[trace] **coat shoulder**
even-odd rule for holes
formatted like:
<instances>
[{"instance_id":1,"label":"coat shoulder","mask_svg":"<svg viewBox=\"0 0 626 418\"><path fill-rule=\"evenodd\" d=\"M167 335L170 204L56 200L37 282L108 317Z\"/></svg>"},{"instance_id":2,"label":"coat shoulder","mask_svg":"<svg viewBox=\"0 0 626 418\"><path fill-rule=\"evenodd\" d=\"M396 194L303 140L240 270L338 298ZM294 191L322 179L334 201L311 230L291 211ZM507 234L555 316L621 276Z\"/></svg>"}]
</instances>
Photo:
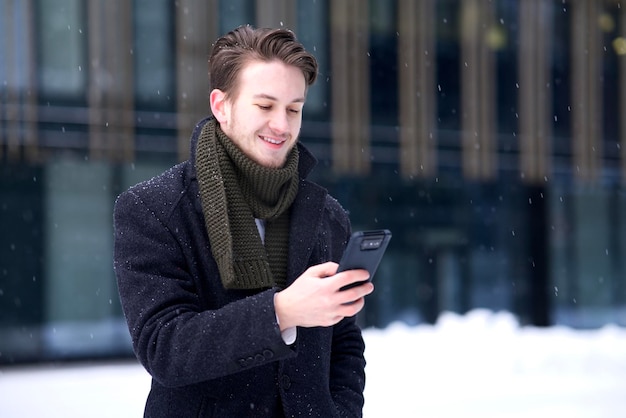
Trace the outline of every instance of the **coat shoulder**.
<instances>
[{"instance_id":1,"label":"coat shoulder","mask_svg":"<svg viewBox=\"0 0 626 418\"><path fill-rule=\"evenodd\" d=\"M132 186L118 197L115 204L116 209L126 204L125 202L138 200L153 211L159 213L163 217L168 217L178 204L187 191L189 182L186 179L186 175L188 162L187 161L174 166L162 173L150 179L141 182Z\"/></svg>"}]
</instances>

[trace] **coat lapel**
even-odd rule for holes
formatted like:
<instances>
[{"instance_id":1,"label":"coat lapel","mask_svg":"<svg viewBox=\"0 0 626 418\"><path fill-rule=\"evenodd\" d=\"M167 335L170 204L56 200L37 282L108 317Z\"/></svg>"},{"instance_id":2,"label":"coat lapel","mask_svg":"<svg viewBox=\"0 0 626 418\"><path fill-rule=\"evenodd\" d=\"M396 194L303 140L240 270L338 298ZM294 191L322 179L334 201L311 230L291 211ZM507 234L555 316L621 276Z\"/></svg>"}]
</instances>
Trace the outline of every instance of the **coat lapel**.
<instances>
[{"instance_id":1,"label":"coat lapel","mask_svg":"<svg viewBox=\"0 0 626 418\"><path fill-rule=\"evenodd\" d=\"M288 267L287 275L289 284L307 269L309 260L317 242L318 230L320 226L325 204L327 193L326 189L306 180L301 180L298 193L292 207L290 229Z\"/></svg>"}]
</instances>

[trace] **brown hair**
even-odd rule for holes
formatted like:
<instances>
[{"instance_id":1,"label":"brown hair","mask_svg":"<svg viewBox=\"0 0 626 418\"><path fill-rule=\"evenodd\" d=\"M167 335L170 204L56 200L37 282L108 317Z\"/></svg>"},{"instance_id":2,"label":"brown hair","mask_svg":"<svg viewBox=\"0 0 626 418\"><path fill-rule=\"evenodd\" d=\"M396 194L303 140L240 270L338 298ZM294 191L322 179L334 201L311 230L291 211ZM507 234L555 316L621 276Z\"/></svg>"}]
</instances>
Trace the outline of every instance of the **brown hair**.
<instances>
[{"instance_id":1,"label":"brown hair","mask_svg":"<svg viewBox=\"0 0 626 418\"><path fill-rule=\"evenodd\" d=\"M315 57L305 50L304 46L297 40L293 32L285 29L255 28L248 25L238 27L218 39L214 44L209 59L209 83L211 89L218 89L224 92L228 98L237 96L238 76L245 64L252 60L269 61L278 60L287 65L295 66L302 71L307 87L313 84L317 78L318 66Z\"/></svg>"}]
</instances>

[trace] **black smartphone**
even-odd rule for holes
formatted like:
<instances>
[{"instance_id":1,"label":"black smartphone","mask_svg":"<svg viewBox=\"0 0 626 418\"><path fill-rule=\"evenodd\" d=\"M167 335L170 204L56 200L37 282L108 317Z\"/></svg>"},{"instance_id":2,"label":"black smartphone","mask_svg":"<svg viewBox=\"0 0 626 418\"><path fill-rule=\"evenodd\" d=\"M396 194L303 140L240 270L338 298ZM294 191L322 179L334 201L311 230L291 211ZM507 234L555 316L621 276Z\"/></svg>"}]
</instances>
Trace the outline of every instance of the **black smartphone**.
<instances>
[{"instance_id":1,"label":"black smartphone","mask_svg":"<svg viewBox=\"0 0 626 418\"><path fill-rule=\"evenodd\" d=\"M373 278L390 240L392 235L390 231L386 229L378 230L359 231L352 234L341 259L339 263L338 272L354 269L366 269L369 273L369 281ZM356 282L349 285L342 287L341 290L348 289L362 284L362 282Z\"/></svg>"}]
</instances>

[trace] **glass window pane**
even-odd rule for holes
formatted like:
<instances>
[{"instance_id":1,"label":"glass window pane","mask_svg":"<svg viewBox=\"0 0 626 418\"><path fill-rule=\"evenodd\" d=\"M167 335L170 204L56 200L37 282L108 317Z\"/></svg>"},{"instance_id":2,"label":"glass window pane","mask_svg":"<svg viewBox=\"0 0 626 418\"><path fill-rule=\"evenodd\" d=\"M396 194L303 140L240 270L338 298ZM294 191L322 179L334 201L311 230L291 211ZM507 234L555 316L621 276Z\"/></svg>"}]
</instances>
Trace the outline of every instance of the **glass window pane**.
<instances>
[{"instance_id":1,"label":"glass window pane","mask_svg":"<svg viewBox=\"0 0 626 418\"><path fill-rule=\"evenodd\" d=\"M171 2L167 0L136 0L134 5L135 17L135 45L133 51L135 59L135 66L136 104L138 108L148 109L157 108L174 108L175 98L175 78L173 36L173 12L171 8Z\"/></svg>"},{"instance_id":2,"label":"glass window pane","mask_svg":"<svg viewBox=\"0 0 626 418\"><path fill-rule=\"evenodd\" d=\"M78 0L48 0L39 4L39 49L41 94L45 96L78 96L84 92L86 78L86 32L83 26L84 4Z\"/></svg>"}]
</instances>

